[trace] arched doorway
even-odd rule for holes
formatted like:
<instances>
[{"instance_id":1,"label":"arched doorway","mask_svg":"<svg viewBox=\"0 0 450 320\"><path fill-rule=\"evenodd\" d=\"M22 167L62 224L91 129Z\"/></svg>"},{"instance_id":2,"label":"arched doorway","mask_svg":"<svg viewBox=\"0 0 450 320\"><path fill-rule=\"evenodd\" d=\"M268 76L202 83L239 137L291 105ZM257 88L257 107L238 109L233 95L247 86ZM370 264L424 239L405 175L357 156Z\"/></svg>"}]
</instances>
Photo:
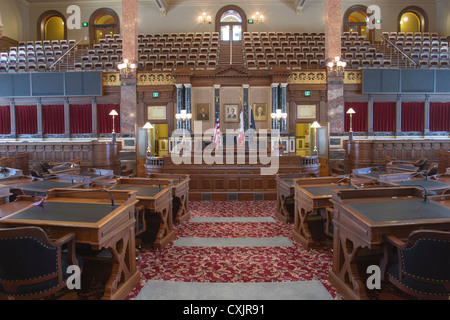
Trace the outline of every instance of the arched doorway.
<instances>
[{"instance_id":1,"label":"arched doorway","mask_svg":"<svg viewBox=\"0 0 450 320\"><path fill-rule=\"evenodd\" d=\"M343 19L343 27L345 32L356 32L360 36L367 40L371 41L373 38L373 34L374 30L368 28L368 20L367 7L363 5L356 5L349 8L345 13Z\"/></svg>"},{"instance_id":2,"label":"arched doorway","mask_svg":"<svg viewBox=\"0 0 450 320\"><path fill-rule=\"evenodd\" d=\"M242 34L247 31L247 18L245 12L240 8L236 6L231 5L224 7L217 12L215 24L216 32L219 32L220 36L220 40L225 41L238 41L242 40Z\"/></svg>"},{"instance_id":3,"label":"arched doorway","mask_svg":"<svg viewBox=\"0 0 450 320\"><path fill-rule=\"evenodd\" d=\"M38 22L38 40L62 40L67 39L67 31L66 20L64 16L59 12L54 10L50 10L45 12L39 17Z\"/></svg>"},{"instance_id":4,"label":"arched doorway","mask_svg":"<svg viewBox=\"0 0 450 320\"><path fill-rule=\"evenodd\" d=\"M426 12L422 8L414 6L410 6L402 10L399 15L398 20L398 32L428 32L428 18Z\"/></svg>"},{"instance_id":5,"label":"arched doorway","mask_svg":"<svg viewBox=\"0 0 450 320\"><path fill-rule=\"evenodd\" d=\"M102 8L95 11L91 16L89 22L89 28L90 44L99 43L100 39L105 38L106 35L120 34L120 21L119 17L115 11L111 9L107 8Z\"/></svg>"}]
</instances>

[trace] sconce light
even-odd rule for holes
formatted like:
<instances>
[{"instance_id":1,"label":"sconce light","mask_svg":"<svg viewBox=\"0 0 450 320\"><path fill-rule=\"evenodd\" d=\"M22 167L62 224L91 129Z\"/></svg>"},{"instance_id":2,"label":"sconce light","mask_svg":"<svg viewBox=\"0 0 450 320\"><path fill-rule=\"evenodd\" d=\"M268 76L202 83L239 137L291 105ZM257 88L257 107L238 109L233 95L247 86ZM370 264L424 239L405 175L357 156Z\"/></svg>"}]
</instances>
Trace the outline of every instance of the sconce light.
<instances>
[{"instance_id":1,"label":"sconce light","mask_svg":"<svg viewBox=\"0 0 450 320\"><path fill-rule=\"evenodd\" d=\"M264 20L264 16L258 12L255 13L255 14L251 16L251 20L256 23L263 22Z\"/></svg>"},{"instance_id":2,"label":"sconce light","mask_svg":"<svg viewBox=\"0 0 450 320\"><path fill-rule=\"evenodd\" d=\"M113 117L112 128L112 133L114 136L115 132L115 116L118 116L118 112L117 114L116 110L113 109L109 114L109 115Z\"/></svg>"},{"instance_id":3,"label":"sconce light","mask_svg":"<svg viewBox=\"0 0 450 320\"><path fill-rule=\"evenodd\" d=\"M334 58L334 60L329 61L327 65L328 69L328 73L332 74L333 75L343 75L344 71L345 68L347 64L345 61L341 61L341 58L337 56L337 57Z\"/></svg>"},{"instance_id":4,"label":"sconce light","mask_svg":"<svg viewBox=\"0 0 450 320\"><path fill-rule=\"evenodd\" d=\"M317 129L322 127L320 125L316 120L311 126L311 128L314 128L314 135L315 143L313 152L313 156L317 156L318 155L317 144Z\"/></svg>"},{"instance_id":5,"label":"sconce light","mask_svg":"<svg viewBox=\"0 0 450 320\"><path fill-rule=\"evenodd\" d=\"M206 12L203 12L198 18L198 22L200 23L207 24L205 23L211 24L212 20L211 21L211 16L207 15Z\"/></svg>"},{"instance_id":6,"label":"sconce light","mask_svg":"<svg viewBox=\"0 0 450 320\"><path fill-rule=\"evenodd\" d=\"M353 140L352 122L352 115L356 113L352 108L349 108L346 113L349 114L350 118L350 127L349 131L350 137L349 135L350 141Z\"/></svg>"},{"instance_id":7,"label":"sconce light","mask_svg":"<svg viewBox=\"0 0 450 320\"><path fill-rule=\"evenodd\" d=\"M137 67L136 63L133 63L128 60L129 59L124 59L124 61L116 66L118 67L122 78L123 77L127 78L131 75L132 75L137 68Z\"/></svg>"}]
</instances>

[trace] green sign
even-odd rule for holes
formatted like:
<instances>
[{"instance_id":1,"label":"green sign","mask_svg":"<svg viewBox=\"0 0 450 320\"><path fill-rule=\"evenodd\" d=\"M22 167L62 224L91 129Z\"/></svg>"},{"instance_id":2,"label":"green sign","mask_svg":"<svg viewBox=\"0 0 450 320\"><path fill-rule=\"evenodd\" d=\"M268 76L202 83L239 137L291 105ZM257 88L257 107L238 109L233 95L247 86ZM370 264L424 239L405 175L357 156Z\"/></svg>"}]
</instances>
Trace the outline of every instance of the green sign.
<instances>
[{"instance_id":1,"label":"green sign","mask_svg":"<svg viewBox=\"0 0 450 320\"><path fill-rule=\"evenodd\" d=\"M306 97L310 97L311 95L311 91L304 91L304 96Z\"/></svg>"},{"instance_id":2,"label":"green sign","mask_svg":"<svg viewBox=\"0 0 450 320\"><path fill-rule=\"evenodd\" d=\"M159 92L153 92L152 96L154 97L152 98L159 98Z\"/></svg>"}]
</instances>

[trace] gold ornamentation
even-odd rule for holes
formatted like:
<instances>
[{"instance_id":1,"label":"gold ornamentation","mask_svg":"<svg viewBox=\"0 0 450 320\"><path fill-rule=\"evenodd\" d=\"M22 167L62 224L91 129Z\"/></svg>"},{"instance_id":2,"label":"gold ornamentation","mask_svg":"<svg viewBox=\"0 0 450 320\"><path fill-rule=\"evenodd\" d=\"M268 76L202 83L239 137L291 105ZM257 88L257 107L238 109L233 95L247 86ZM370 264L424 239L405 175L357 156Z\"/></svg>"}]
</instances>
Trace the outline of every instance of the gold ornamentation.
<instances>
[{"instance_id":1,"label":"gold ornamentation","mask_svg":"<svg viewBox=\"0 0 450 320\"><path fill-rule=\"evenodd\" d=\"M137 85L140 86L163 85L174 85L176 82L174 78L168 73L138 73L137 78ZM118 72L109 73L103 73L103 86L121 86L120 73Z\"/></svg>"},{"instance_id":2,"label":"gold ornamentation","mask_svg":"<svg viewBox=\"0 0 450 320\"><path fill-rule=\"evenodd\" d=\"M345 71L344 78L344 84L361 84L362 82L362 72L359 70L356 70L352 71Z\"/></svg>"},{"instance_id":3,"label":"gold ornamentation","mask_svg":"<svg viewBox=\"0 0 450 320\"><path fill-rule=\"evenodd\" d=\"M292 75L288 77L288 83L291 84L326 84L327 78L325 69L324 71L314 71L296 72L292 74Z\"/></svg>"}]
</instances>

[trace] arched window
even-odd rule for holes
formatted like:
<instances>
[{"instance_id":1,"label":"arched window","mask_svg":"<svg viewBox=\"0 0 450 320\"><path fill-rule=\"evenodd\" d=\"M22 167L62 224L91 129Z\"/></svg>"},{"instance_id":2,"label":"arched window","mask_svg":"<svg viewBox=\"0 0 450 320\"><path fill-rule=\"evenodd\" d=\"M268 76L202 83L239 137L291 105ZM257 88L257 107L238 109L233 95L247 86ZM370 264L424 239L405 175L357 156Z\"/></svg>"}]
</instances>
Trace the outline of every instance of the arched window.
<instances>
[{"instance_id":1,"label":"arched window","mask_svg":"<svg viewBox=\"0 0 450 320\"><path fill-rule=\"evenodd\" d=\"M398 32L428 32L428 18L426 12L422 8L414 6L409 7L405 8L400 12L398 19Z\"/></svg>"},{"instance_id":2,"label":"arched window","mask_svg":"<svg viewBox=\"0 0 450 320\"><path fill-rule=\"evenodd\" d=\"M93 13L90 18L89 23L89 29L90 43L92 44L97 43L107 35L120 34L120 21L119 17L115 11L111 9L107 8L100 8Z\"/></svg>"},{"instance_id":3,"label":"arched window","mask_svg":"<svg viewBox=\"0 0 450 320\"><path fill-rule=\"evenodd\" d=\"M247 20L245 12L240 8L236 6L230 5L231 6L226 6L219 10L216 15L216 32L220 32L220 39L223 41L240 41L242 38L242 34L247 31Z\"/></svg>"},{"instance_id":4,"label":"arched window","mask_svg":"<svg viewBox=\"0 0 450 320\"><path fill-rule=\"evenodd\" d=\"M66 20L64 16L59 12L54 10L50 10L45 12L39 17L38 22L38 40L62 40L67 39L67 31Z\"/></svg>"},{"instance_id":5,"label":"arched window","mask_svg":"<svg viewBox=\"0 0 450 320\"><path fill-rule=\"evenodd\" d=\"M349 8L344 14L343 21L343 25L344 31L349 32L356 32L360 36L364 37L364 39L369 41L373 39L373 28L372 30L368 28L368 20L367 7L363 5L356 5Z\"/></svg>"}]
</instances>

